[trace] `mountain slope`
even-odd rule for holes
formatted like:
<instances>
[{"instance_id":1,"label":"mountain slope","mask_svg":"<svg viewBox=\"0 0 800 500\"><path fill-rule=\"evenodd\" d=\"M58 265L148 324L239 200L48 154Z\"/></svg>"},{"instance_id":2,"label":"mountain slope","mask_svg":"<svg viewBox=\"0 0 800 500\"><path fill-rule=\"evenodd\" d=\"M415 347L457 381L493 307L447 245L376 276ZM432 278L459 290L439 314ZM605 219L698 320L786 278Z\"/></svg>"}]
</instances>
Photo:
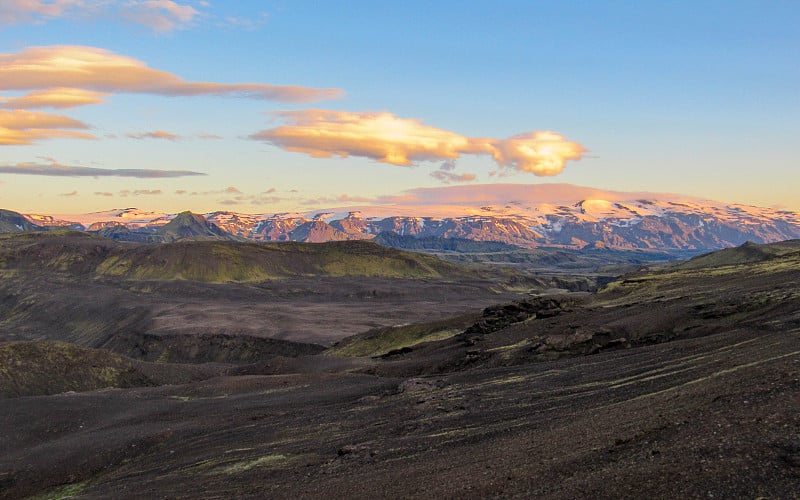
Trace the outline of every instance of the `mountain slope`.
<instances>
[{"instance_id":1,"label":"mountain slope","mask_svg":"<svg viewBox=\"0 0 800 500\"><path fill-rule=\"evenodd\" d=\"M0 233L10 233L41 230L42 228L39 226L30 222L26 217L16 212L0 209Z\"/></svg>"}]
</instances>

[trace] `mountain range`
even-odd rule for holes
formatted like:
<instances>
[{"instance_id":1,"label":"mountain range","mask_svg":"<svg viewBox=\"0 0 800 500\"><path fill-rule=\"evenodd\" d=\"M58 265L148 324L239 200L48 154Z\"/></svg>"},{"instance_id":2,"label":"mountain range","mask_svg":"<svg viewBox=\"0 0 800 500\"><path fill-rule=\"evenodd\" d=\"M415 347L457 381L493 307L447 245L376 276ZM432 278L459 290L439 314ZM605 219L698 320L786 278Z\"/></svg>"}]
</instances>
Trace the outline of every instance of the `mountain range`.
<instances>
[{"instance_id":1,"label":"mountain range","mask_svg":"<svg viewBox=\"0 0 800 500\"><path fill-rule=\"evenodd\" d=\"M115 239L148 242L202 237L272 241L317 242L372 239L382 233L419 238L460 239L487 242L498 242L525 248L552 247L578 249L591 248L681 250L709 250L741 245L745 242L765 243L800 238L800 213L787 210L723 203L671 194L616 192L563 184L517 185L495 184L416 189L396 197L381 197L374 205L342 207L298 213L246 214L229 211L209 212L200 217L188 212L176 215L127 208L79 215L52 215L24 214L22 218L0 225L0 231L31 230L24 222L35 228L59 227L87 231Z\"/></svg>"}]
</instances>

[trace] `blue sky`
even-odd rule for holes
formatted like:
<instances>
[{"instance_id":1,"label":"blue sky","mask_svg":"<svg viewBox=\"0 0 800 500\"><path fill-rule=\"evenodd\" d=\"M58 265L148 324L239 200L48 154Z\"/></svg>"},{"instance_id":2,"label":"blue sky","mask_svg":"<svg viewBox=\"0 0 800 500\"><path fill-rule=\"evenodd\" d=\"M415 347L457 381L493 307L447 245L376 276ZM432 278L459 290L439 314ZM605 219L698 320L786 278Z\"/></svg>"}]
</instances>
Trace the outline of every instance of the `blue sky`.
<instances>
[{"instance_id":1,"label":"blue sky","mask_svg":"<svg viewBox=\"0 0 800 500\"><path fill-rule=\"evenodd\" d=\"M106 58L124 58L190 82L273 85L342 91L319 99L240 98L238 89L222 92L133 88L124 82L99 90L103 73L73 85L83 92L102 92L102 102L71 107L7 105L6 120L16 132L23 112L63 116L81 122L66 137L22 129L30 137L20 144L15 131L0 149L0 206L21 211L67 213L131 206L161 211L227 209L245 212L274 212L337 205L336 200L365 200L414 188L454 183L529 183L563 182L614 190L673 192L730 202L800 209L798 155L794 145L800 129L800 5L796 2L535 2L363 2L124 0L73 0L22 2L4 0L0 17L0 65L0 98L11 99L46 90L58 77L47 74L29 85L23 72L33 47L47 47L49 57L70 45ZM13 62L24 69L3 73ZM178 175L175 171L190 171L205 175ZM76 168L99 168L98 175Z\"/></svg>"}]
</instances>

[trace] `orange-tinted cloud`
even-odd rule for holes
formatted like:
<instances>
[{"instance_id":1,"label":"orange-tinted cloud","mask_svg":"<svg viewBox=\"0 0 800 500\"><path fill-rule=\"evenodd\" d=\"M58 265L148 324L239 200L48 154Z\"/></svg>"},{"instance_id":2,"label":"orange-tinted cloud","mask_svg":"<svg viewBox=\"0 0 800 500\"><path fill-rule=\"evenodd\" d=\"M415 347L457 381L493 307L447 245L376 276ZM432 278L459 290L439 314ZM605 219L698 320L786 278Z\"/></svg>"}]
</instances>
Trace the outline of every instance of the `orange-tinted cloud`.
<instances>
[{"instance_id":1,"label":"orange-tinted cloud","mask_svg":"<svg viewBox=\"0 0 800 500\"><path fill-rule=\"evenodd\" d=\"M257 83L237 83L231 84L207 82L190 82L170 73L147 67L143 62L102 49L82 46L48 46L28 48L18 53L0 54L0 91L48 89L59 87L75 88L99 92L122 93L140 93L170 96L188 96L207 95L230 96L291 102L311 102L342 97L343 93L340 89L318 89L305 87L272 85Z\"/></svg>"},{"instance_id":2,"label":"orange-tinted cloud","mask_svg":"<svg viewBox=\"0 0 800 500\"><path fill-rule=\"evenodd\" d=\"M146 26L157 32L167 32L190 25L200 12L191 5L170 0L129 0L119 1L97 0L3 0L0 4L0 24L10 24L36 22L40 23L50 19L67 17L86 18L101 16L112 19L120 18Z\"/></svg>"},{"instance_id":3,"label":"orange-tinted cloud","mask_svg":"<svg viewBox=\"0 0 800 500\"><path fill-rule=\"evenodd\" d=\"M61 115L21 110L6 111L0 109L0 145L30 145L40 140L58 138L97 139L91 134L74 130L88 129L87 125L77 120Z\"/></svg>"},{"instance_id":4,"label":"orange-tinted cloud","mask_svg":"<svg viewBox=\"0 0 800 500\"><path fill-rule=\"evenodd\" d=\"M424 125L419 120L398 118L387 112L359 113L312 109L296 111L284 111L276 114L291 124L253 134L250 138L266 141L289 151L305 153L313 157L356 156L371 158L381 162L399 165L410 165L415 161L458 157L460 153L469 147L469 138L455 133Z\"/></svg>"},{"instance_id":5,"label":"orange-tinted cloud","mask_svg":"<svg viewBox=\"0 0 800 500\"><path fill-rule=\"evenodd\" d=\"M148 139L160 139L174 141L182 138L175 134L159 130L156 131L141 133L132 133L126 134L126 137L139 140Z\"/></svg>"},{"instance_id":6,"label":"orange-tinted cloud","mask_svg":"<svg viewBox=\"0 0 800 500\"><path fill-rule=\"evenodd\" d=\"M0 97L0 108L15 109L50 108L66 109L85 105L96 104L104 102L104 97L110 94L99 92L74 88L53 88L31 92L25 95L18 97Z\"/></svg>"},{"instance_id":7,"label":"orange-tinted cloud","mask_svg":"<svg viewBox=\"0 0 800 500\"><path fill-rule=\"evenodd\" d=\"M568 141L562 136L553 132L546 131L544 132L530 132L514 136L508 139L490 142L490 150L493 157L500 166L534 174L538 176L550 176L559 174L565 167L567 160L579 160L586 149L578 143Z\"/></svg>"},{"instance_id":8,"label":"orange-tinted cloud","mask_svg":"<svg viewBox=\"0 0 800 500\"><path fill-rule=\"evenodd\" d=\"M449 131L425 125L420 120L400 118L388 112L352 112L312 109L297 111L285 111L275 113L289 124L259 132L249 137L265 141L289 151L304 153L313 157L354 156L370 158L383 163L406 166L416 161L448 160L457 158L464 154L491 155L501 168L509 168L542 176L555 175L561 172L569 160L579 160L585 150L580 144L568 141L562 136L553 132L529 132L506 139L472 138ZM458 181L458 176L445 169L436 174L440 180ZM466 174L460 180L473 180Z\"/></svg>"}]
</instances>

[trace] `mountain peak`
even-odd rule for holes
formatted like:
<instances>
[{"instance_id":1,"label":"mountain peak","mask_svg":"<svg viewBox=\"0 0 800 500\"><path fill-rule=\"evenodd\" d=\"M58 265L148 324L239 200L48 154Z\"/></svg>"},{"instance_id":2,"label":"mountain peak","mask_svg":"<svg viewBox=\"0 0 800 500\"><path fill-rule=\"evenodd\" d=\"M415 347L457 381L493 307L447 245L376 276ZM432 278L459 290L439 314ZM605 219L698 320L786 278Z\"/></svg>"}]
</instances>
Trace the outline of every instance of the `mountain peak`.
<instances>
[{"instance_id":1,"label":"mountain peak","mask_svg":"<svg viewBox=\"0 0 800 500\"><path fill-rule=\"evenodd\" d=\"M216 225L207 221L202 215L195 214L189 211L184 211L175 216L171 221L156 230L156 234L162 237L164 242L170 242L180 239L195 238L229 239L230 235L221 229Z\"/></svg>"}]
</instances>

